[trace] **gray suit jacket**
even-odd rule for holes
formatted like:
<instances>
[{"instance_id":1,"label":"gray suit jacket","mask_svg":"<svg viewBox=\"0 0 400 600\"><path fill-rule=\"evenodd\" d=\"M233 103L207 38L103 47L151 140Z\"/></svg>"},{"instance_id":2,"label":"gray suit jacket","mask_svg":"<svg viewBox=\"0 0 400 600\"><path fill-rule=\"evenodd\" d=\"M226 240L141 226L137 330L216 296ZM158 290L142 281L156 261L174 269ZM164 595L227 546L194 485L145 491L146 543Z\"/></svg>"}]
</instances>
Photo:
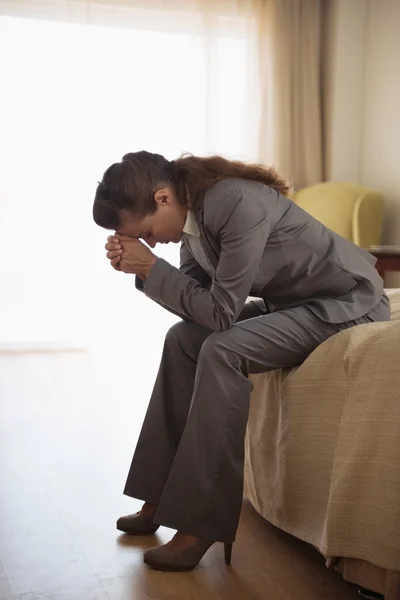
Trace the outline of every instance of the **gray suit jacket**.
<instances>
[{"instance_id":1,"label":"gray suit jacket","mask_svg":"<svg viewBox=\"0 0 400 600\"><path fill-rule=\"evenodd\" d=\"M320 318L328 322L339 323L354 320L366 314L378 304L383 294L383 282L374 266L377 261L371 254L331 231L290 200L268 186L256 182L231 178L219 182L206 192L201 209L195 213L205 251L216 272L212 281L195 260L182 241L180 270L159 257L144 284L137 277L136 284L146 295L181 317L198 323L214 331L227 330L238 320L248 297L253 296L262 299L267 313L306 304Z\"/></svg>"}]
</instances>

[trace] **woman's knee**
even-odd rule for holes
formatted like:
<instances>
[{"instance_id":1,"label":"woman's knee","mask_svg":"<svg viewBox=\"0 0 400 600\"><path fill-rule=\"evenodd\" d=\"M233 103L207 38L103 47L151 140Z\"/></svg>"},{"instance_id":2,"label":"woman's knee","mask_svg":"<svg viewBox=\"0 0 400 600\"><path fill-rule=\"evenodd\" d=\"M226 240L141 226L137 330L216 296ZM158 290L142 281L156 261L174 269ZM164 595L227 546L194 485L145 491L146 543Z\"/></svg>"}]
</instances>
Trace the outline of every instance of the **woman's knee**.
<instances>
[{"instance_id":1,"label":"woman's knee","mask_svg":"<svg viewBox=\"0 0 400 600\"><path fill-rule=\"evenodd\" d=\"M240 358L235 350L235 346L232 329L230 329L225 331L212 333L203 344L201 350L199 358L209 360L215 360L223 358L230 361Z\"/></svg>"},{"instance_id":2,"label":"woman's knee","mask_svg":"<svg viewBox=\"0 0 400 600\"><path fill-rule=\"evenodd\" d=\"M180 321L171 326L167 332L165 338L165 346L174 345L181 345L190 335L190 331L189 333L187 326L189 324L183 321Z\"/></svg>"},{"instance_id":3,"label":"woman's knee","mask_svg":"<svg viewBox=\"0 0 400 600\"><path fill-rule=\"evenodd\" d=\"M177 348L189 354L198 354L204 342L211 333L203 327L195 323L187 321L179 321L170 328L167 333L165 339L165 348L177 349Z\"/></svg>"}]
</instances>

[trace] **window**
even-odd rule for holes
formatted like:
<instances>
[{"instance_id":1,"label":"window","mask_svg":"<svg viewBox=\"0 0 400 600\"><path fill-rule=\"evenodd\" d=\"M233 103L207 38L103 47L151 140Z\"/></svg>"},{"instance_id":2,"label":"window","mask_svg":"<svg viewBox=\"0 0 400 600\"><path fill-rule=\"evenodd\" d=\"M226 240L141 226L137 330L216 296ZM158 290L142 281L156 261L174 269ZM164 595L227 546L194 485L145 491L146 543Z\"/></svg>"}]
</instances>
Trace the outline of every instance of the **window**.
<instances>
[{"instance_id":1,"label":"window","mask_svg":"<svg viewBox=\"0 0 400 600\"><path fill-rule=\"evenodd\" d=\"M197 154L219 153L231 157L248 159L255 157L255 136L249 131L257 126L257 117L246 121L248 95L255 92L249 81L253 50L251 41L252 21L237 17L227 23L221 18L217 29L204 32L194 18L179 12L168 16L168 27L163 27L145 11L129 11L132 18L125 27L119 22L111 26L95 21L88 23L0 16L0 75L2 90L0 102L0 223L0 273L3 291L0 298L0 336L3 344L24 340L30 343L65 343L90 347L119 335L129 339L145 339L149 321L166 330L175 319L134 289L133 277L114 272L105 258L104 246L107 234L92 222L91 211L95 188L105 169L127 152L144 149L161 153L171 160L185 150ZM179 248L171 245L154 251L177 265Z\"/></svg>"}]
</instances>

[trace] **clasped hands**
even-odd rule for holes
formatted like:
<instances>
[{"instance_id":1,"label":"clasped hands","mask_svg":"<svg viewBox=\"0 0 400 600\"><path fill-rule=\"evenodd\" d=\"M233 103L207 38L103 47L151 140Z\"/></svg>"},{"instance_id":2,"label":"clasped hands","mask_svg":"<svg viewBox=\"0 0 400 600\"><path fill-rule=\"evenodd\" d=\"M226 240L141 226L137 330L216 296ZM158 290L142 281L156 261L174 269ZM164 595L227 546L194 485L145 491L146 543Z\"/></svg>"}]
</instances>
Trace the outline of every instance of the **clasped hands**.
<instances>
[{"instance_id":1,"label":"clasped hands","mask_svg":"<svg viewBox=\"0 0 400 600\"><path fill-rule=\"evenodd\" d=\"M149 248L138 239L126 236L115 234L107 238L107 242L105 248L107 251L106 257L110 260L112 266L115 270L137 275L140 279L145 280L149 276L150 271L157 259L157 256L153 254Z\"/></svg>"}]
</instances>

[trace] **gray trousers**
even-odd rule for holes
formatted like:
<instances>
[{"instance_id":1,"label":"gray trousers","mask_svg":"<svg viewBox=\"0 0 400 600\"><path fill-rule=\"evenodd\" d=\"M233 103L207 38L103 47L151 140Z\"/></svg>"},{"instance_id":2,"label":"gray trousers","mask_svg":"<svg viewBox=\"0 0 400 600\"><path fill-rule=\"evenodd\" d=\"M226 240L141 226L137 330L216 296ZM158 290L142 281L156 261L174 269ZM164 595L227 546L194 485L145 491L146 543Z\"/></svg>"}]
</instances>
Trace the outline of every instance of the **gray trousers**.
<instances>
[{"instance_id":1,"label":"gray trousers","mask_svg":"<svg viewBox=\"0 0 400 600\"><path fill-rule=\"evenodd\" d=\"M255 305L246 306L242 320L226 331L214 333L192 322L179 322L168 331L158 374L126 483L124 494L159 505L154 522L211 541L234 542L240 514L243 493L244 443L252 384L247 374L300 365L317 346L339 331L358 324L390 320L389 302L385 295L381 302L373 311L357 320L340 324L327 323L320 320L306 305L269 314L262 314Z\"/></svg>"}]
</instances>

